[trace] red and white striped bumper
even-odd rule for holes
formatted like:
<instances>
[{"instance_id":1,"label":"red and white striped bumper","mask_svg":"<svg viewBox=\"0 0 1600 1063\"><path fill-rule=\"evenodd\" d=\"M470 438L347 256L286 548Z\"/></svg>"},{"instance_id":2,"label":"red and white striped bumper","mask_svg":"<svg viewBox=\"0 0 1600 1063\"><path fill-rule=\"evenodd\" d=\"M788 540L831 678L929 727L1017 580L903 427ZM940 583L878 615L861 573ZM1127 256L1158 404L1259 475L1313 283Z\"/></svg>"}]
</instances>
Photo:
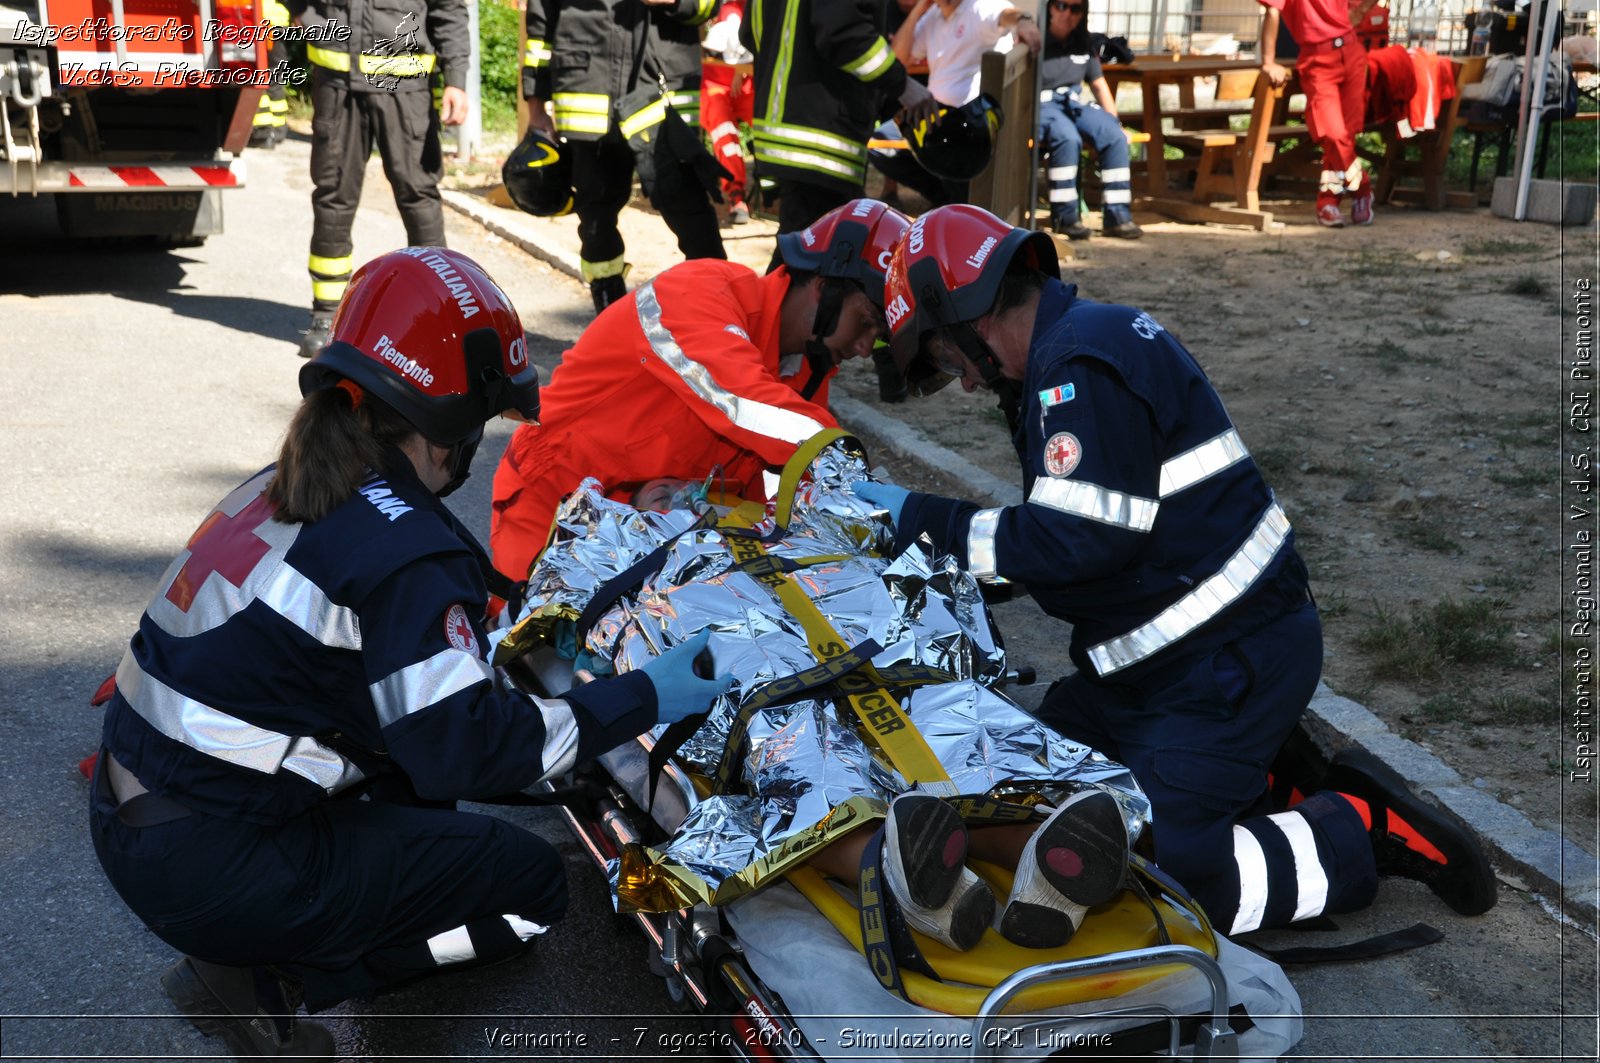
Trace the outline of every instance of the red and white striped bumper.
<instances>
[{"instance_id":1,"label":"red and white striped bumper","mask_svg":"<svg viewBox=\"0 0 1600 1063\"><path fill-rule=\"evenodd\" d=\"M13 173L10 167L0 165L0 192L13 194L94 192L167 189L186 190L228 189L243 187L246 182L245 164L241 158L227 162L131 164L43 163L38 166L37 176L27 164L18 165Z\"/></svg>"}]
</instances>

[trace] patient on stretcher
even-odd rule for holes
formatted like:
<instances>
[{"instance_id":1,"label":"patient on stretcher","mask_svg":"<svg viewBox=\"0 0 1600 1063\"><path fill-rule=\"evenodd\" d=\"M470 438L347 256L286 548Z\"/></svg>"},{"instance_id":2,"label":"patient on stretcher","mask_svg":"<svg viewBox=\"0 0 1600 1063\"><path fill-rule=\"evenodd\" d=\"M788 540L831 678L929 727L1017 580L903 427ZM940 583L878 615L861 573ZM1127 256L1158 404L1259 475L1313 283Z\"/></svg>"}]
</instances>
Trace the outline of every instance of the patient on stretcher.
<instances>
[{"instance_id":1,"label":"patient on stretcher","mask_svg":"<svg viewBox=\"0 0 1600 1063\"><path fill-rule=\"evenodd\" d=\"M596 483L575 493L558 514L556 535L530 574L528 606L501 656L520 652L588 612L609 582L650 555L660 566L577 634L580 659L624 671L707 628L718 673L732 672L737 685L676 754L700 779L702 795L666 845L625 850L613 884L622 909L670 910L701 902L724 904L804 863L842 882L854 883L869 848L907 925L957 952L972 949L991 926L1013 945L1056 948L1074 935L1088 909L1118 896L1127 879L1129 838L1148 822L1148 805L1126 769L1040 725L994 687L1005 670L1004 652L974 580L948 560L915 548L890 561L874 552L886 540L868 505L843 488L866 473L861 456L832 447L817 457L788 514L757 514L752 530L708 523L705 485L663 479L643 483L632 496L638 513L606 498ZM888 695L937 761L930 776L908 767L870 728L851 690ZM1011 802L1024 815L1005 823L967 822L949 798L960 794ZM886 684L796 683L820 663L858 662L854 675L897 677ZM1017 872L1002 906L987 881L966 866L970 858Z\"/></svg>"}]
</instances>

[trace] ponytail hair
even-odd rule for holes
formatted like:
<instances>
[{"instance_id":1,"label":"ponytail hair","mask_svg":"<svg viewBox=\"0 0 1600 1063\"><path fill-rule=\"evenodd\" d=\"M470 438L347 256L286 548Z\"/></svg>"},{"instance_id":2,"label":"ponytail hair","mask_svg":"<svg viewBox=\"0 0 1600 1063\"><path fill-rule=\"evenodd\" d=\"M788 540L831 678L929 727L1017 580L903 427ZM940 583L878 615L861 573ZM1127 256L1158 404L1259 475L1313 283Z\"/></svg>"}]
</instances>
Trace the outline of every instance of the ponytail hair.
<instances>
[{"instance_id":1,"label":"ponytail hair","mask_svg":"<svg viewBox=\"0 0 1600 1063\"><path fill-rule=\"evenodd\" d=\"M309 523L323 518L344 502L372 471L381 467L384 446L401 443L417 430L390 407L365 392L347 378L334 387L321 388L305 396L290 423L280 451L276 473L267 490L268 501L275 507L275 519L287 523Z\"/></svg>"}]
</instances>

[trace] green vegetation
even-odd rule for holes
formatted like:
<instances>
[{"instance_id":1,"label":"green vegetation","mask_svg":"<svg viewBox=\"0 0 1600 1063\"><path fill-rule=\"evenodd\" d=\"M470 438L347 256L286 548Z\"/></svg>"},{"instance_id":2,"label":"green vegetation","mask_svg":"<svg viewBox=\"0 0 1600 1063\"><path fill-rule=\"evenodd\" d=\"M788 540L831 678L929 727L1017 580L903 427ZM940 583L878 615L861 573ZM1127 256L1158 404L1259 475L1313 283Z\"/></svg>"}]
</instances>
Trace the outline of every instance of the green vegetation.
<instances>
[{"instance_id":1,"label":"green vegetation","mask_svg":"<svg viewBox=\"0 0 1600 1063\"><path fill-rule=\"evenodd\" d=\"M1512 294L1536 298L1546 297L1550 291L1548 282L1534 274L1521 274L1512 280L1507 290Z\"/></svg>"},{"instance_id":2,"label":"green vegetation","mask_svg":"<svg viewBox=\"0 0 1600 1063\"><path fill-rule=\"evenodd\" d=\"M1551 135L1544 178L1571 182L1576 184L1600 182L1600 139L1596 138L1593 125L1589 123L1559 122ZM1446 166L1446 176L1453 187L1467 188L1470 176L1473 135L1463 129L1457 129ZM1479 188L1492 187L1499 150L1497 136L1485 134L1483 151L1479 161L1477 183ZM1506 174L1515 173L1515 165L1507 165ZM1513 135L1511 149L1515 152L1515 139Z\"/></svg>"},{"instance_id":3,"label":"green vegetation","mask_svg":"<svg viewBox=\"0 0 1600 1063\"><path fill-rule=\"evenodd\" d=\"M518 50L522 13L516 6L503 0L478 0L480 79L484 129L495 132L514 130L516 125L521 67L521 57Z\"/></svg>"},{"instance_id":4,"label":"green vegetation","mask_svg":"<svg viewBox=\"0 0 1600 1063\"><path fill-rule=\"evenodd\" d=\"M1498 599L1481 598L1463 603L1448 599L1404 617L1375 602L1370 623L1354 637L1357 646L1373 655L1373 672L1380 677L1404 680L1440 681L1453 669L1460 666L1507 665L1516 660L1509 622L1502 614L1507 604Z\"/></svg>"}]
</instances>

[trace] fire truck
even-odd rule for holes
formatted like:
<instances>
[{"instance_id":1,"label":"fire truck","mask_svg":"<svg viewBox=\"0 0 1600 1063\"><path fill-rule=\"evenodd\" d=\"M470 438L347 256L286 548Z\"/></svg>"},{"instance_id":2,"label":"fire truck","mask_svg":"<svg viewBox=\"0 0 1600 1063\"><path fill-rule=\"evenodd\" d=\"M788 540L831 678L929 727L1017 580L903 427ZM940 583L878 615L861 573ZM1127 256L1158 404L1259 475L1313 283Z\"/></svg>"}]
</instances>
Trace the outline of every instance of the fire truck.
<instances>
[{"instance_id":1,"label":"fire truck","mask_svg":"<svg viewBox=\"0 0 1600 1063\"><path fill-rule=\"evenodd\" d=\"M193 243L223 229L222 193L245 184L243 150L267 79L268 28L260 19L255 0L0 0L0 195L54 196L59 220L68 236L155 236Z\"/></svg>"}]
</instances>

